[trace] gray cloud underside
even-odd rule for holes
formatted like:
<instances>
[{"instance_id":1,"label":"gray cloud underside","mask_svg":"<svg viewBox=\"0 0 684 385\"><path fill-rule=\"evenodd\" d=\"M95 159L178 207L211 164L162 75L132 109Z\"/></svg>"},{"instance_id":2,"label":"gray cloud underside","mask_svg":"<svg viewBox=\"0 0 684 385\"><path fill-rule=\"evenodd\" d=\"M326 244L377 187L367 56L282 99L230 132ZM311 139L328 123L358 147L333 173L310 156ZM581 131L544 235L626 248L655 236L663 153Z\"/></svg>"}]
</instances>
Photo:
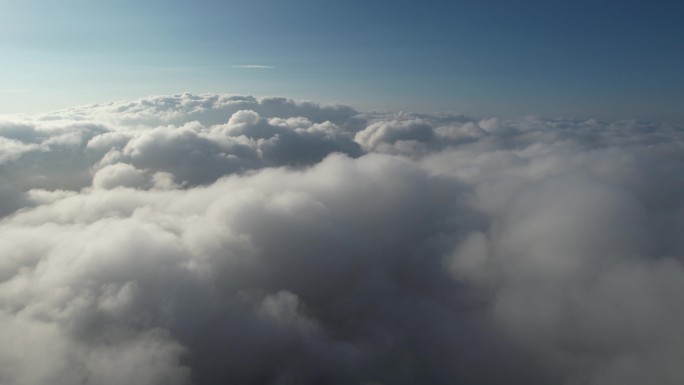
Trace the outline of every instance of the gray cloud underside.
<instances>
[{"instance_id":1,"label":"gray cloud underside","mask_svg":"<svg viewBox=\"0 0 684 385\"><path fill-rule=\"evenodd\" d=\"M475 120L464 116L357 112L352 107L272 98L183 94L76 108L35 117L3 117L0 126L0 384L511 384L680 384L684 379L684 295L684 172L683 132L676 127L635 122L580 121L565 119Z\"/></svg>"}]
</instances>

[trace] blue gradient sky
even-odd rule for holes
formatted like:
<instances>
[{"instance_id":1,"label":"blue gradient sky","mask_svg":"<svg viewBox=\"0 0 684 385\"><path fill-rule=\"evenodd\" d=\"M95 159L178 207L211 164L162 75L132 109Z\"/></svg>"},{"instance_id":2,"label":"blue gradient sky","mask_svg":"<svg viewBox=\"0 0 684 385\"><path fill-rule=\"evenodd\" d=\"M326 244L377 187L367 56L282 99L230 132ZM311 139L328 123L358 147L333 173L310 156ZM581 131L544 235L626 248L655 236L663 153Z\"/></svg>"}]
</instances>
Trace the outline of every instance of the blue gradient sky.
<instances>
[{"instance_id":1,"label":"blue gradient sky","mask_svg":"<svg viewBox=\"0 0 684 385\"><path fill-rule=\"evenodd\" d=\"M422 111L452 111L481 116L519 116L529 114L684 122L684 1L402 1L325 1L317 0L186 1L0 0L0 113L33 112L104 101L186 91L271 95L348 103L360 109L384 109ZM262 65L274 68L244 68L239 65Z\"/></svg>"}]
</instances>

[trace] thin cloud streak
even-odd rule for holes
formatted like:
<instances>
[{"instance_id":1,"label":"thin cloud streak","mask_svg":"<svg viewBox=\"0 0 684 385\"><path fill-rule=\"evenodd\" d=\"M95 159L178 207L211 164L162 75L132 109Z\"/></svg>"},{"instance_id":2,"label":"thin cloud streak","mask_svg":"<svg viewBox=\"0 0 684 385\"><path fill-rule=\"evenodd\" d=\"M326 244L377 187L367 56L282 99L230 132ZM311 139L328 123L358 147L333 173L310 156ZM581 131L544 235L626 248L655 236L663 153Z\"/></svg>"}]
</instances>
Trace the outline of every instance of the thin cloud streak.
<instances>
[{"instance_id":1,"label":"thin cloud streak","mask_svg":"<svg viewBox=\"0 0 684 385\"><path fill-rule=\"evenodd\" d=\"M274 66L262 65L234 65L233 68L237 68L254 69L272 69L276 68Z\"/></svg>"}]
</instances>

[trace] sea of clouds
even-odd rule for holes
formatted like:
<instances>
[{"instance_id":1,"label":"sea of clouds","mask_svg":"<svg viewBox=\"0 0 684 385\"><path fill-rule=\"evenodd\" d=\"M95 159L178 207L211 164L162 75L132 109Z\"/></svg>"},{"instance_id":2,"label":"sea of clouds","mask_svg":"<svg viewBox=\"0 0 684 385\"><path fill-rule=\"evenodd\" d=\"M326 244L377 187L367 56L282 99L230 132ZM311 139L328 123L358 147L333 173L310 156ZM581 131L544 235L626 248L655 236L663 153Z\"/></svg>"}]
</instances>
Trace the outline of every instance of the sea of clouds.
<instances>
[{"instance_id":1,"label":"sea of clouds","mask_svg":"<svg viewBox=\"0 0 684 385\"><path fill-rule=\"evenodd\" d=\"M516 120L474 119L465 116L374 112L365 114L348 106L244 96L179 94L80 107L42 115L0 117L0 384L15 385L408 384L474 384L663 385L684 383L684 129L664 124L528 117Z\"/></svg>"}]
</instances>

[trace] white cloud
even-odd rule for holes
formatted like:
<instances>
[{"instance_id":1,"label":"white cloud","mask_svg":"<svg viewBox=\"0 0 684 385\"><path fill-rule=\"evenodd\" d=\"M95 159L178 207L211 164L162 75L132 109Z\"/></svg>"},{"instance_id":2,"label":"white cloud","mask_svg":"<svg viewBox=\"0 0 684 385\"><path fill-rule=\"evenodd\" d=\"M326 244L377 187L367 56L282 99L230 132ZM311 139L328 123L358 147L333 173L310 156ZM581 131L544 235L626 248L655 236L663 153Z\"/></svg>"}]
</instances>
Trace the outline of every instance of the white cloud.
<instances>
[{"instance_id":1,"label":"white cloud","mask_svg":"<svg viewBox=\"0 0 684 385\"><path fill-rule=\"evenodd\" d=\"M249 65L234 65L233 68L237 68L256 69L273 69L276 67L265 65L261 65L251 64Z\"/></svg>"},{"instance_id":2,"label":"white cloud","mask_svg":"<svg viewBox=\"0 0 684 385\"><path fill-rule=\"evenodd\" d=\"M602 384L681 383L684 341L679 330L683 321L684 197L684 134L675 127L634 122L606 122L528 117L520 120L474 119L458 115L360 114L351 107L242 96L180 94L75 108L32 118L16 117L0 124L0 338L0 369L0 382L10 384L415 383L519 383Z\"/></svg>"},{"instance_id":3,"label":"white cloud","mask_svg":"<svg viewBox=\"0 0 684 385\"><path fill-rule=\"evenodd\" d=\"M108 165L98 170L93 177L93 186L97 188L103 188L107 189L117 187L123 187L144 188L149 182L149 178L143 170L137 169L129 164L121 163L110 165Z\"/></svg>"}]
</instances>

